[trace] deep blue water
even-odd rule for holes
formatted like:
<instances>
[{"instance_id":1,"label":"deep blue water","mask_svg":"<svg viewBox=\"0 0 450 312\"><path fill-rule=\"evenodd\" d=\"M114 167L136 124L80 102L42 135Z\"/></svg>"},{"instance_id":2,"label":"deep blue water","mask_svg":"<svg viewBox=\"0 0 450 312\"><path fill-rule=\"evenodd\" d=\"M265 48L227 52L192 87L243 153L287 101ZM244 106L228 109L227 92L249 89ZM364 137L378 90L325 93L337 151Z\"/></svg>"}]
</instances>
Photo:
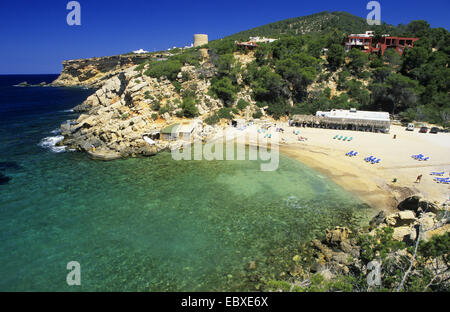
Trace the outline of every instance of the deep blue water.
<instances>
[{"instance_id":1,"label":"deep blue water","mask_svg":"<svg viewBox=\"0 0 450 312\"><path fill-rule=\"evenodd\" d=\"M246 278L245 266L251 261L256 261L258 275L274 278L280 261L266 261L270 255L279 255L278 249L294 250L299 242L314 238L330 226L354 224L373 212L363 208L357 199L323 176L296 161L282 156L279 169L274 172L260 172L258 162L242 161L173 161L168 153L162 153L154 157L101 162L91 160L79 152L63 152L51 146L61 122L78 117L69 110L80 103L94 91L84 89L39 87L11 87L23 81L31 83L52 82L54 76L0 76L0 172L11 178L9 182L0 185L0 291L204 291L255 290L255 282ZM78 261L81 266L81 286L68 286L66 282L66 264L71 261Z\"/></svg>"}]
</instances>

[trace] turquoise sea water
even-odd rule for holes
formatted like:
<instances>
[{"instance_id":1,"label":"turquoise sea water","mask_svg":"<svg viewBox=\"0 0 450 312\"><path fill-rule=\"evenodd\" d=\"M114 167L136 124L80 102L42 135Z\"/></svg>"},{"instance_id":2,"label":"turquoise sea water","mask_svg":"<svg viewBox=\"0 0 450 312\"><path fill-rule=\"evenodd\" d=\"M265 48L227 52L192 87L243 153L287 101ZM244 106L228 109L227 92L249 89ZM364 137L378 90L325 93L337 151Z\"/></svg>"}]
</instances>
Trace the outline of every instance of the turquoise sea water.
<instances>
[{"instance_id":1,"label":"turquoise sea water","mask_svg":"<svg viewBox=\"0 0 450 312\"><path fill-rule=\"evenodd\" d=\"M0 230L2 234L0 245L0 291L216 291L255 290L255 282L246 278L246 265L251 261L255 261L259 270L269 275L279 271L279 266L269 260L280 247L291 248L320 234L328 227L336 225L353 225L373 213L354 197L320 174L293 160L282 156L278 170L274 172L261 172L257 161L173 161L169 152L150 158L141 158L104 162L92 161L82 154L74 152L57 153L38 144L45 138L57 135L54 131L61 122L74 116L68 109L90 92L86 90L45 89L45 96L53 105L34 113L2 111L3 121L0 127L1 147L0 171L12 178L7 184L0 185ZM66 285L67 265L69 261L78 261L81 266L81 286ZM32 95L27 95L28 88L20 91L24 101L31 101ZM5 108L7 99L2 98L2 104Z\"/></svg>"}]
</instances>

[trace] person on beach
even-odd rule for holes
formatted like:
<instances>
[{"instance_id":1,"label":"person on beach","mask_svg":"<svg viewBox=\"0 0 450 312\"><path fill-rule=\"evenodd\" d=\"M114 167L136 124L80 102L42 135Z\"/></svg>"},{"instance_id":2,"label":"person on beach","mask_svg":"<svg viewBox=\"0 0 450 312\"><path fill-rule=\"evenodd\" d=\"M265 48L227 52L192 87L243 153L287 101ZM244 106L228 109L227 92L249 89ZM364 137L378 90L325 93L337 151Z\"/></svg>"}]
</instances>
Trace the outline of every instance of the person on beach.
<instances>
[{"instance_id":1,"label":"person on beach","mask_svg":"<svg viewBox=\"0 0 450 312\"><path fill-rule=\"evenodd\" d=\"M415 183L420 183L423 175L421 173L417 178Z\"/></svg>"}]
</instances>

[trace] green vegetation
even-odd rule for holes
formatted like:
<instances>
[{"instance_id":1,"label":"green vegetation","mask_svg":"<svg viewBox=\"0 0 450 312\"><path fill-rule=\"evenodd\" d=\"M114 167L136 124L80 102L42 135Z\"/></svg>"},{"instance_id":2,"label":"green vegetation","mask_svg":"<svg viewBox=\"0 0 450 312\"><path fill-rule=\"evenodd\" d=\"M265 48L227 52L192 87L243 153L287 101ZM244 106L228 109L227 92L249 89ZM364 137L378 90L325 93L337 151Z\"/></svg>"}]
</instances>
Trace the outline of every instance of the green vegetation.
<instances>
[{"instance_id":1,"label":"green vegetation","mask_svg":"<svg viewBox=\"0 0 450 312\"><path fill-rule=\"evenodd\" d=\"M159 78L164 76L173 81L177 78L177 74L180 72L181 68L184 65L178 60L169 60L165 61L155 61L151 63L150 64L149 69L148 69L143 73L146 75L155 78Z\"/></svg>"},{"instance_id":2,"label":"green vegetation","mask_svg":"<svg viewBox=\"0 0 450 312\"><path fill-rule=\"evenodd\" d=\"M209 125L213 125L217 124L220 120L220 118L217 113L215 113L209 116L205 119L205 123L207 123Z\"/></svg>"},{"instance_id":3,"label":"green vegetation","mask_svg":"<svg viewBox=\"0 0 450 312\"><path fill-rule=\"evenodd\" d=\"M211 83L210 92L218 98L222 100L224 103L226 107L231 107L233 104L236 98L237 88L233 84L230 78L225 76L226 77L218 78L213 78L212 82Z\"/></svg>"},{"instance_id":4,"label":"green vegetation","mask_svg":"<svg viewBox=\"0 0 450 312\"><path fill-rule=\"evenodd\" d=\"M193 118L197 116L198 116L198 110L195 104L196 104L196 99L193 97L185 97L184 99L183 97L183 101L180 106L180 107L182 110L182 116L189 118Z\"/></svg>"},{"instance_id":5,"label":"green vegetation","mask_svg":"<svg viewBox=\"0 0 450 312\"><path fill-rule=\"evenodd\" d=\"M450 33L444 28L432 29L426 21L413 21L409 24L396 27L391 25L369 26L364 19L344 12L323 12L313 15L290 19L266 25L211 42L208 46L212 52L212 60L217 70L217 78L213 79L212 94L223 101L230 108L240 87L236 81L237 74L241 73L244 84L252 87L254 99L268 107L267 113L276 118L295 113L307 114L314 113L319 109L346 108L354 107L359 109L388 111L406 121L427 121L450 127L450 92L449 85L450 71L448 64L450 49ZM378 55L368 55L356 49L345 54L342 43L348 33L360 33L374 29L376 37L386 33L396 36L420 37L414 49L406 50L402 57L393 49L388 49L383 57ZM241 71L240 66L235 66L232 54L237 50L233 40L248 40L250 36L264 36L280 39L272 43L262 44L255 53L256 61L249 64ZM319 87L309 92L309 86L315 82L319 83L330 81L333 72L339 72L337 90L346 92L342 95L332 97ZM323 47L329 49L324 61L320 59ZM293 106L288 104L290 100L294 102Z\"/></svg>"},{"instance_id":6,"label":"green vegetation","mask_svg":"<svg viewBox=\"0 0 450 312\"><path fill-rule=\"evenodd\" d=\"M146 75L155 78L159 78L165 76L171 81L175 81L179 72L180 72L182 66L186 64L197 66L199 65L199 55L197 50L190 49L179 54L174 55L169 58L170 59L157 61L158 60L153 60L148 63L149 67L144 73ZM146 65L142 64L139 66L141 71Z\"/></svg>"},{"instance_id":7,"label":"green vegetation","mask_svg":"<svg viewBox=\"0 0 450 312\"><path fill-rule=\"evenodd\" d=\"M267 291L302 292L349 291L374 291L389 292L397 290L411 292L434 291L448 291L448 282L443 271L436 270L441 262L441 268L449 263L450 257L448 252L450 248L450 233L434 236L427 242L421 241L410 273L405 276L407 270L411 263L411 258L415 251L414 244L408 247L405 243L393 240L393 228L388 227L375 230L375 235L361 234L354 237L360 247L360 255L357 267L366 266L375 259L381 266L381 286L368 286L367 281L367 272L355 270L355 266L351 264L349 267L353 268L347 273L335 276L330 280L326 280L322 274L304 273L309 271L311 256L310 252L311 248L306 245L300 248L297 258L307 260L292 260L292 265L297 266L298 277L294 279L291 275L283 274L284 279L271 279L263 281L263 289ZM398 289L403 279L404 281L403 287ZM354 263L353 259L349 262ZM290 266L292 272L293 266Z\"/></svg>"},{"instance_id":8,"label":"green vegetation","mask_svg":"<svg viewBox=\"0 0 450 312\"><path fill-rule=\"evenodd\" d=\"M241 111L242 111L251 104L248 103L248 102L243 99L239 99L238 103L237 101L237 106L235 107Z\"/></svg>"},{"instance_id":9,"label":"green vegetation","mask_svg":"<svg viewBox=\"0 0 450 312\"><path fill-rule=\"evenodd\" d=\"M327 55L327 60L331 68L335 70L341 66L344 62L345 58L345 53L344 48L342 45L338 44L333 44L329 49Z\"/></svg>"},{"instance_id":10,"label":"green vegetation","mask_svg":"<svg viewBox=\"0 0 450 312\"><path fill-rule=\"evenodd\" d=\"M232 108L236 102L238 93L245 87L251 87L252 97L259 107L266 107L266 113L276 118L293 114L313 114L318 110L327 110L335 108L347 109L353 107L366 110L387 111L404 121L426 121L450 127L450 71L448 67L450 51L450 33L444 28L431 28L426 21L413 21L409 24L396 27L391 25L369 26L364 19L344 12L324 12L313 15L290 19L266 25L211 42L207 46L214 69L209 94L215 98L221 100L226 108ZM386 50L384 55L368 55L356 49L344 53L343 42L349 33L361 33L368 30L374 30L377 38L386 33L396 36L412 36L420 38L413 49L406 50L402 57L393 49ZM164 76L171 80L177 92L181 94L181 85L176 77L185 63L199 67L199 52L197 48L180 51L171 51L178 53L163 61L154 61L139 65L137 70L141 71L148 66L144 74L153 77L159 78ZM248 40L250 36L265 36L279 39L272 43L260 44L255 53L256 60L243 66L235 60L233 53L237 51L235 40ZM336 79L337 91L344 92L338 96L323 84ZM195 115L190 101L183 115ZM242 111L247 106L245 102L239 101L236 108ZM326 56L321 56L324 48L328 49ZM191 79L183 74L182 82ZM182 94L183 98L196 95L190 94Z\"/></svg>"},{"instance_id":11,"label":"green vegetation","mask_svg":"<svg viewBox=\"0 0 450 312\"><path fill-rule=\"evenodd\" d=\"M217 114L220 119L230 119L230 121L233 117L232 113L231 112L231 108L230 108L225 107L218 110Z\"/></svg>"},{"instance_id":12,"label":"green vegetation","mask_svg":"<svg viewBox=\"0 0 450 312\"><path fill-rule=\"evenodd\" d=\"M258 119L262 117L263 116L261 111L259 110L258 110L251 116L255 119Z\"/></svg>"},{"instance_id":13,"label":"green vegetation","mask_svg":"<svg viewBox=\"0 0 450 312\"><path fill-rule=\"evenodd\" d=\"M366 19L352 15L346 12L324 12L301 17L287 19L245 31L240 32L231 36L225 38L222 40L246 40L251 36L261 36L277 38L284 34L291 36L303 34L311 34L324 33L329 34L332 39L332 35L341 34L341 36L335 36L336 41L341 41L341 37L343 33L363 33L368 30L377 30L382 33L389 33L394 36L400 32L397 28L386 24L374 27L368 25Z\"/></svg>"}]
</instances>

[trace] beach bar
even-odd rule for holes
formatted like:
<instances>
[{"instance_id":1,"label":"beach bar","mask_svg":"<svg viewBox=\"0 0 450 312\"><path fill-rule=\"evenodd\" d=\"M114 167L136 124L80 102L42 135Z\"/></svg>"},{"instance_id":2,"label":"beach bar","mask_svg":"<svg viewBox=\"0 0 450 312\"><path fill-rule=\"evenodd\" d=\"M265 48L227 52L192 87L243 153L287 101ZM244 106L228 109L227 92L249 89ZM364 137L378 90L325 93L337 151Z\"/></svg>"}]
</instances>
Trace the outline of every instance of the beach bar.
<instances>
[{"instance_id":1,"label":"beach bar","mask_svg":"<svg viewBox=\"0 0 450 312\"><path fill-rule=\"evenodd\" d=\"M326 112L318 111L315 116L309 115L294 115L290 120L290 125L306 127L326 128L331 129L348 130L372 132L376 132L389 133L391 124L389 113L385 112L359 111L355 109L351 109L349 110L333 110Z\"/></svg>"}]
</instances>

